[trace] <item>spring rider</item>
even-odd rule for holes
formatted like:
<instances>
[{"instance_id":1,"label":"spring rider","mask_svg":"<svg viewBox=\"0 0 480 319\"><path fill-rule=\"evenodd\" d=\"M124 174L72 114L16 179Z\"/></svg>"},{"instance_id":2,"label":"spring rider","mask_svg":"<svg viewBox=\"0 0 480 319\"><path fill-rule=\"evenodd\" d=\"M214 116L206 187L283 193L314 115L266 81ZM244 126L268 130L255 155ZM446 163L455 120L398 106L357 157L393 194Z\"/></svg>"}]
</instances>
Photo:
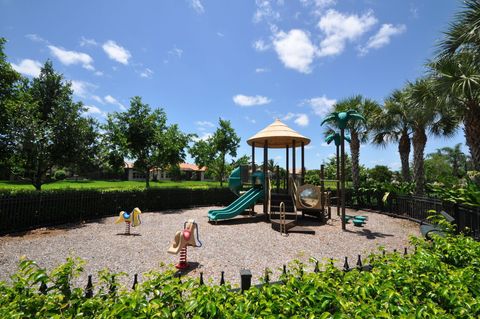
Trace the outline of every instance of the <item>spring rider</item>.
<instances>
[{"instance_id":1,"label":"spring rider","mask_svg":"<svg viewBox=\"0 0 480 319\"><path fill-rule=\"evenodd\" d=\"M201 240L200 242L199 237L198 225L193 219L189 219L188 221L184 223L184 230L176 232L174 239L169 249L168 248L168 253L172 254L176 254L180 253L180 259L179 263L175 267L178 269L184 269L189 267L187 260L187 246L198 247L202 246Z\"/></svg>"},{"instance_id":2,"label":"spring rider","mask_svg":"<svg viewBox=\"0 0 480 319\"><path fill-rule=\"evenodd\" d=\"M121 211L118 218L115 222L115 224L122 222L125 222L125 235L130 235L130 226L135 227L140 225L141 223L140 215L141 213L140 209L138 207L133 209L133 211L129 213L125 211Z\"/></svg>"}]
</instances>

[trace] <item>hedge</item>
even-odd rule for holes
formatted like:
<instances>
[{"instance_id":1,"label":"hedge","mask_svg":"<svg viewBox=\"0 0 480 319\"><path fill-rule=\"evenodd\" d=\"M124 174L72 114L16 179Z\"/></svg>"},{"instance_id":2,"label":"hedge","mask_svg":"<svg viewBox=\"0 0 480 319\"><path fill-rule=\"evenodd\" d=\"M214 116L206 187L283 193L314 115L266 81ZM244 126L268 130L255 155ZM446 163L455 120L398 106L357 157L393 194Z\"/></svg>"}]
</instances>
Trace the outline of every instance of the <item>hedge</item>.
<instances>
[{"instance_id":1,"label":"hedge","mask_svg":"<svg viewBox=\"0 0 480 319\"><path fill-rule=\"evenodd\" d=\"M198 189L173 189L130 190L124 191L74 190L31 192L5 193L0 194L0 233L8 233L40 227L79 222L115 215L122 210L129 211L138 206L142 211L158 211L185 208L197 206L220 205L226 205L232 202L236 197L226 188Z\"/></svg>"}]
</instances>

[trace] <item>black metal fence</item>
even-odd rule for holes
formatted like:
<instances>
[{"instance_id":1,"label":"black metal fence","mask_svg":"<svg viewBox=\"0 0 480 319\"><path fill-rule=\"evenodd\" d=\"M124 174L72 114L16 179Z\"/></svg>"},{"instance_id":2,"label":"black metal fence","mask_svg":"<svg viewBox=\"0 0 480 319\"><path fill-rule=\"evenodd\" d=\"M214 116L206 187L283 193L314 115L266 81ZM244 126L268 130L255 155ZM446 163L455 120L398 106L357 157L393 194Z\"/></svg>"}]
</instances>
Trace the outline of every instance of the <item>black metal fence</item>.
<instances>
[{"instance_id":1,"label":"black metal fence","mask_svg":"<svg viewBox=\"0 0 480 319\"><path fill-rule=\"evenodd\" d=\"M28 230L33 228L58 225L68 223L85 221L118 214L122 210L129 211L138 206L143 211L160 211L170 209L186 208L196 206L219 205L225 205L234 200L234 195L226 188L200 189L179 189L159 189L103 192L94 190L86 191L40 192L30 193L6 194L0 195L0 234Z\"/></svg>"},{"instance_id":2,"label":"black metal fence","mask_svg":"<svg viewBox=\"0 0 480 319\"><path fill-rule=\"evenodd\" d=\"M353 190L346 190L346 205L359 209L369 209L377 211L397 217L406 218L418 222L425 221L429 215L429 211L433 210L438 212L444 211L455 218L455 222L458 232L462 232L471 236L478 240L480 239L480 207L474 207L466 205L452 203L443 201L437 198L419 196L391 194L385 198L385 193L381 191L374 192L370 191L353 194ZM334 201L333 205L337 205Z\"/></svg>"}]
</instances>

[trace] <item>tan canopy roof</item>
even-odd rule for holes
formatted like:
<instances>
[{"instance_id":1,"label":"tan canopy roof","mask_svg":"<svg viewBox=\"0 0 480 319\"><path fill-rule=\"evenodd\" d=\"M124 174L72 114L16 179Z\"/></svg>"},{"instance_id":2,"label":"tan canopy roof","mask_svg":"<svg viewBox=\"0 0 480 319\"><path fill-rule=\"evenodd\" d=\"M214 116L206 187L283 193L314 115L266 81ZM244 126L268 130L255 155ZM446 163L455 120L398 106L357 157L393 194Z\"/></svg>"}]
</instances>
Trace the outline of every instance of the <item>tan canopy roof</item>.
<instances>
[{"instance_id":1,"label":"tan canopy roof","mask_svg":"<svg viewBox=\"0 0 480 319\"><path fill-rule=\"evenodd\" d=\"M306 145L310 144L310 139L300 134L287 126L278 119L277 118L274 122L246 141L250 146L254 141L256 147L263 147L266 140L268 143L268 148L284 148L288 145L290 148L293 143L291 142L295 141L296 147L300 146L302 141Z\"/></svg>"}]
</instances>

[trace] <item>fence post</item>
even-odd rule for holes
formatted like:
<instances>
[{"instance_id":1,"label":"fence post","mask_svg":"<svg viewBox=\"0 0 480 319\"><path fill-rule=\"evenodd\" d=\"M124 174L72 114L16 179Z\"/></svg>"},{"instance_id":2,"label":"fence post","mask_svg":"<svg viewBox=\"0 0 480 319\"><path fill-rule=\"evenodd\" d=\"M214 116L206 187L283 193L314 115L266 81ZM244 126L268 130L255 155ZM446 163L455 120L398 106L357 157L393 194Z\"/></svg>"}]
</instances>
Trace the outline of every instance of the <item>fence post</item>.
<instances>
[{"instance_id":1,"label":"fence post","mask_svg":"<svg viewBox=\"0 0 480 319\"><path fill-rule=\"evenodd\" d=\"M251 281L252 275L250 270L246 269L242 269L240 270L241 282L241 290L242 292L246 290L250 289L251 285Z\"/></svg>"},{"instance_id":2,"label":"fence post","mask_svg":"<svg viewBox=\"0 0 480 319\"><path fill-rule=\"evenodd\" d=\"M224 271L221 271L221 274L220 285L224 285L225 284L224 275Z\"/></svg>"},{"instance_id":3,"label":"fence post","mask_svg":"<svg viewBox=\"0 0 480 319\"><path fill-rule=\"evenodd\" d=\"M85 298L92 298L93 296L93 288L92 279L92 275L88 275L88 280L87 285L85 289Z\"/></svg>"}]
</instances>

